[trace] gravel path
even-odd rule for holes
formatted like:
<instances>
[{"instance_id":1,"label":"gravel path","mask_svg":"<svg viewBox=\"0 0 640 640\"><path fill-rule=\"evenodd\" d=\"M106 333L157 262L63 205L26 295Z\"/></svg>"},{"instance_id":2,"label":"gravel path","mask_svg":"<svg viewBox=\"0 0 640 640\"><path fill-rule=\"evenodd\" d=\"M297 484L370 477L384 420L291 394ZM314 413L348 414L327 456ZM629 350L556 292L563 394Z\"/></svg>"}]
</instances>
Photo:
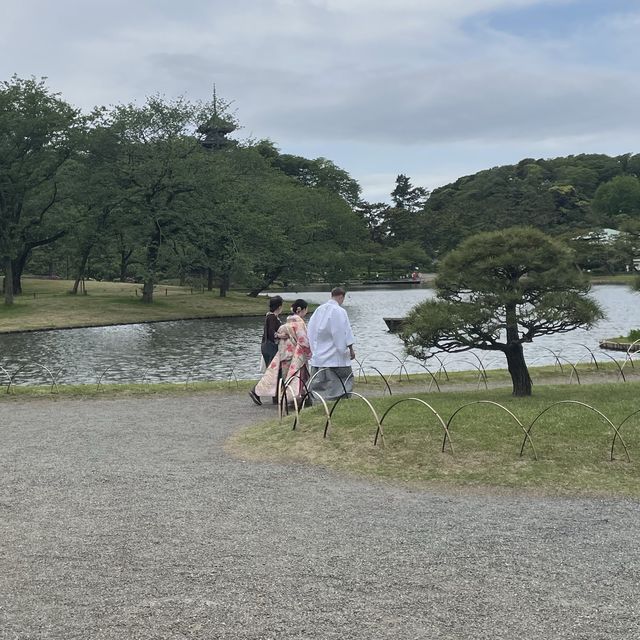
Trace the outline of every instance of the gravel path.
<instances>
[{"instance_id":1,"label":"gravel path","mask_svg":"<svg viewBox=\"0 0 640 640\"><path fill-rule=\"evenodd\" d=\"M630 501L435 494L356 479L318 468L246 462L227 456L222 443L238 427L273 414L273 407L254 407L245 395L211 396L78 400L20 400L0 404L0 638L129 639L287 639L292 638L337 639L535 639L578 638L636 639L640 637L640 503Z\"/></svg>"}]
</instances>

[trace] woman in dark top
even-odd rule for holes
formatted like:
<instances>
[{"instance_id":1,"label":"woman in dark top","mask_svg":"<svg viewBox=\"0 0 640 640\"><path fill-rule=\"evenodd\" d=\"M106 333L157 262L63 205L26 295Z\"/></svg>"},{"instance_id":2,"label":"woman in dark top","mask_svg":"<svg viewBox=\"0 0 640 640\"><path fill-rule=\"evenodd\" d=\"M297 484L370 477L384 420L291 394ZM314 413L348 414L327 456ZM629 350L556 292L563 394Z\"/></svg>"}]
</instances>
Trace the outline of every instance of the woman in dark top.
<instances>
[{"instance_id":1,"label":"woman in dark top","mask_svg":"<svg viewBox=\"0 0 640 640\"><path fill-rule=\"evenodd\" d=\"M281 296L277 295L269 299L269 311L266 315L263 329L263 333L261 343L261 351L265 364L266 369L278 351L278 345L276 341L276 334L282 323L278 316L282 312L283 300ZM260 397L256 394L255 387L248 393L255 404L260 405L262 404ZM277 397L273 397L273 403L277 405Z\"/></svg>"},{"instance_id":2,"label":"woman in dark top","mask_svg":"<svg viewBox=\"0 0 640 640\"><path fill-rule=\"evenodd\" d=\"M278 348L276 340L276 334L282 323L279 318L279 314L282 312L283 302L283 298L279 295L269 299L269 306L270 310L266 315L263 329L263 333L261 343L261 351L265 362L265 366L268 367L271 361L277 352Z\"/></svg>"}]
</instances>

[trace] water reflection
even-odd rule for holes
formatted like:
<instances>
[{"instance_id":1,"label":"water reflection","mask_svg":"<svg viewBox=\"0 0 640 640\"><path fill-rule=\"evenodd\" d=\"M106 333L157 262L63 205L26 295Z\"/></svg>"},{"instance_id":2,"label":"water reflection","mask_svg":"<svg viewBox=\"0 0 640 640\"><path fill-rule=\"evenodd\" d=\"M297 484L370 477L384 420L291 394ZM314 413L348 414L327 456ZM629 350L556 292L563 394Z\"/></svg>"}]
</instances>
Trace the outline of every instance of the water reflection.
<instances>
[{"instance_id":1,"label":"water reflection","mask_svg":"<svg viewBox=\"0 0 640 640\"><path fill-rule=\"evenodd\" d=\"M0 335L0 365L11 374L23 366L15 381L19 384L51 382L49 375L33 363L49 368L60 383L96 383L102 374L104 383L110 382L212 380L254 378L259 375L259 345L262 329L262 318L231 318L227 319L196 320ZM386 373L397 371L399 362L388 351L404 359L400 338L387 331L382 316L403 316L415 304L434 295L432 289L412 288L357 291L349 292L345 302L356 336L358 358ZM547 349L558 352L570 362L587 361L590 357L585 345L597 352L599 340L616 335L623 335L640 324L637 313L639 298L627 286L595 286L592 294L605 308L608 318L589 331L578 330L568 334L541 337L525 347L528 364L553 364L554 357ZM476 360L470 353L444 356L449 370L472 369ZM282 293L286 299L304 298L311 303L325 302L328 292L295 292ZM501 354L477 352L487 368L503 368L506 364ZM420 372L421 366L409 360L406 368L411 372ZM0 375L6 383L7 374L0 369Z\"/></svg>"}]
</instances>

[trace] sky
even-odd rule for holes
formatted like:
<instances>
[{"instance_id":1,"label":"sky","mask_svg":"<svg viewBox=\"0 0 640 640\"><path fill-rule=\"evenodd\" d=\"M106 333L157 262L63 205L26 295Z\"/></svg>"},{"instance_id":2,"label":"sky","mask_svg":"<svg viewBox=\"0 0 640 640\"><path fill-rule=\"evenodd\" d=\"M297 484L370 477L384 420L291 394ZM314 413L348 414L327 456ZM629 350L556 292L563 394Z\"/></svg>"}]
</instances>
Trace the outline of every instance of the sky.
<instances>
[{"instance_id":1,"label":"sky","mask_svg":"<svg viewBox=\"0 0 640 640\"><path fill-rule=\"evenodd\" d=\"M239 137L273 140L283 153L329 158L360 182L366 201L388 200L398 173L408 175L414 184L430 190L488 167L514 163L524 158L545 158L582 153L640 153L640 0L181 0L0 0L0 78L46 76L48 85L77 107L88 110L97 105L139 102L151 94L209 100L215 83L217 95L232 103L232 109L242 126Z\"/></svg>"}]
</instances>

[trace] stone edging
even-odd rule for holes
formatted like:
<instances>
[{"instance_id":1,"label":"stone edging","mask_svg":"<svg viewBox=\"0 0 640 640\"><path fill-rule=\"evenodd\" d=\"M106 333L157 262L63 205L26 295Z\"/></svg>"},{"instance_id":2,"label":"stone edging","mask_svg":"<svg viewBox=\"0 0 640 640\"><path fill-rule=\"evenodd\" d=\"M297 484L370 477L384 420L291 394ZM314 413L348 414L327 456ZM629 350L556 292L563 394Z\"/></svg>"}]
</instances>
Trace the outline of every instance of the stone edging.
<instances>
[{"instance_id":1,"label":"stone edging","mask_svg":"<svg viewBox=\"0 0 640 640\"><path fill-rule=\"evenodd\" d=\"M604 340L599 342L599 347L603 349L619 351L629 351L634 352L640 350L640 343L635 344L628 342L619 342Z\"/></svg>"}]
</instances>

